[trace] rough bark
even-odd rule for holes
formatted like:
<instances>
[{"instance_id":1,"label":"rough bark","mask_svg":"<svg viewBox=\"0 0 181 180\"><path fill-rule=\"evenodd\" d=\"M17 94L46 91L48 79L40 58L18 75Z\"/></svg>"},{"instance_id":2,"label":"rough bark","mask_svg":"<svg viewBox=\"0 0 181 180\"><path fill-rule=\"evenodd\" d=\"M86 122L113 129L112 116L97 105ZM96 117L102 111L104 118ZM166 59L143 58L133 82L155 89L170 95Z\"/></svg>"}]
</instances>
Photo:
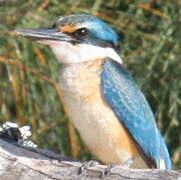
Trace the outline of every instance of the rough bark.
<instances>
[{"instance_id":1,"label":"rough bark","mask_svg":"<svg viewBox=\"0 0 181 180\"><path fill-rule=\"evenodd\" d=\"M66 158L53 152L36 148L28 148L22 147L18 145L10 143L4 140L0 139L0 180L36 180L34 179L42 180L81 180L85 179L87 180L92 179L97 180L95 179L118 180L128 180L132 179L141 180L155 180L159 179L168 180L181 180L181 170L173 170L167 171L155 169L140 170L136 169L128 169L124 168L119 165L112 166L107 166L99 164L94 162L84 163Z\"/></svg>"}]
</instances>

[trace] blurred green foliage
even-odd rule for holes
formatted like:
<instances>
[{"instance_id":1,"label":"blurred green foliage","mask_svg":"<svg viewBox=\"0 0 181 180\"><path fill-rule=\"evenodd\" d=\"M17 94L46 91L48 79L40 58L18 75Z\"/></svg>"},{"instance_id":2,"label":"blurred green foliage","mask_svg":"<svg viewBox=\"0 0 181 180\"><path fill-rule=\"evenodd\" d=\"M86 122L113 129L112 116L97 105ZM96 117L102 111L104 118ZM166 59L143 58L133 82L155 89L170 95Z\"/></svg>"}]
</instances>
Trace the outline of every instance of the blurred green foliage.
<instances>
[{"instance_id":1,"label":"blurred green foliage","mask_svg":"<svg viewBox=\"0 0 181 180\"><path fill-rule=\"evenodd\" d=\"M17 28L27 28L48 27L55 23L59 16L65 14L72 14L85 13L97 15L112 25L117 30L120 35L119 53L125 59L124 63L132 74L144 92L155 114L159 126L165 138L170 150L175 167L181 167L181 61L181 0L172 1L168 0L126 0L110 0L106 1L100 0L29 0L2 0L0 3L0 110L0 122L11 121L15 121L22 125L27 124L31 125L33 131L33 135L32 139L41 147L51 149L69 156L72 155L78 158L83 159L90 158L86 150L82 145L76 146L76 142L74 132L69 124L62 108L57 88L59 65L51 51L48 47L32 42L26 39L17 37L13 30ZM79 158L74 151L79 151L80 150ZM74 146L69 146L71 142Z\"/></svg>"}]
</instances>

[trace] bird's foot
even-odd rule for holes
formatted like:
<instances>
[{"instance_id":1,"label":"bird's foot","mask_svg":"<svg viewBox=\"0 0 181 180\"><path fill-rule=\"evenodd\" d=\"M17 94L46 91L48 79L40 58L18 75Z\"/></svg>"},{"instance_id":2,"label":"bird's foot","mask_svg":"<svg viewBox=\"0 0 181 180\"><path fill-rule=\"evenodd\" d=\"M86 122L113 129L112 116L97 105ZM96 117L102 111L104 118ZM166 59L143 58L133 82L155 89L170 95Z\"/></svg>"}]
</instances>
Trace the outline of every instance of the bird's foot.
<instances>
[{"instance_id":1,"label":"bird's foot","mask_svg":"<svg viewBox=\"0 0 181 180\"><path fill-rule=\"evenodd\" d=\"M134 160L133 158L129 158L129 159L121 163L116 164L119 165L126 169L127 169L128 167L129 169L132 164Z\"/></svg>"},{"instance_id":2,"label":"bird's foot","mask_svg":"<svg viewBox=\"0 0 181 180\"><path fill-rule=\"evenodd\" d=\"M100 178L108 177L110 175L111 171L111 169L115 167L115 165L113 164L109 164L111 165L107 165L107 166L102 173L101 172Z\"/></svg>"},{"instance_id":3,"label":"bird's foot","mask_svg":"<svg viewBox=\"0 0 181 180\"><path fill-rule=\"evenodd\" d=\"M133 162L133 158L131 158L121 163L107 165L107 166L103 172L102 173L100 177L102 178L106 177L110 175L112 169L117 166L121 166L122 168L127 169L130 167Z\"/></svg>"},{"instance_id":4,"label":"bird's foot","mask_svg":"<svg viewBox=\"0 0 181 180\"><path fill-rule=\"evenodd\" d=\"M82 174L83 171L89 169L87 168L92 167L96 165L100 164L99 161L95 160L91 160L87 162L84 162L78 170L77 174L79 175Z\"/></svg>"}]
</instances>

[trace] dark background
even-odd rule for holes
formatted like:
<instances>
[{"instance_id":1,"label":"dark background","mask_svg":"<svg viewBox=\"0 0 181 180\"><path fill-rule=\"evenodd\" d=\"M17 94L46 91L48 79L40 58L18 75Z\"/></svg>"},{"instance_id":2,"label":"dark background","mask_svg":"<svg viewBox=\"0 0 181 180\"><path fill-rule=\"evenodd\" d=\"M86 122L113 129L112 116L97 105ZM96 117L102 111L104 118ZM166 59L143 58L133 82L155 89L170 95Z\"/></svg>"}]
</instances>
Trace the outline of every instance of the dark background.
<instances>
[{"instance_id":1,"label":"dark background","mask_svg":"<svg viewBox=\"0 0 181 180\"><path fill-rule=\"evenodd\" d=\"M152 108L157 120L157 123L168 145L174 164L176 168L181 167L181 61L181 0L149 0L145 1L141 0L108 0L106 1L100 0L7 0L0 0L0 122L10 121L14 121L21 125L31 125L33 133L32 139L41 147L54 150L63 154L84 160L92 158L70 123L65 116L61 105L60 96L57 83L59 66L49 47L38 44L17 36L13 30L17 28L30 28L47 27L53 25L61 14L91 14L99 16L110 24L117 30L120 36L119 53L125 59L124 63L134 77L146 96Z\"/></svg>"}]
</instances>

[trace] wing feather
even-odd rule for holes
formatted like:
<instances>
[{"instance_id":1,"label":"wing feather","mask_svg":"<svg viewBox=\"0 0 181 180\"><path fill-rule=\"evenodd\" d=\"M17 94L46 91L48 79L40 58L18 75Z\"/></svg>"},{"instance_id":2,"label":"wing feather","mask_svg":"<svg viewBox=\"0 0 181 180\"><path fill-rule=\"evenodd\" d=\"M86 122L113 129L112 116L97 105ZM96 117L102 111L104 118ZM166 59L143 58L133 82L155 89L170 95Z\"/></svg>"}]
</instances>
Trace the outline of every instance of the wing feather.
<instances>
[{"instance_id":1,"label":"wing feather","mask_svg":"<svg viewBox=\"0 0 181 180\"><path fill-rule=\"evenodd\" d=\"M161 164L165 163L165 168L169 169L171 168L171 164L168 152L165 144L157 128L155 120L152 111L143 94L128 72L123 68L123 66L114 61L110 59L106 59L103 66L103 71L101 74L101 87L104 95L107 102L112 108L120 121L128 130L136 142L140 147L143 151L146 156L151 159L155 162L157 168L161 168Z\"/></svg>"}]
</instances>

